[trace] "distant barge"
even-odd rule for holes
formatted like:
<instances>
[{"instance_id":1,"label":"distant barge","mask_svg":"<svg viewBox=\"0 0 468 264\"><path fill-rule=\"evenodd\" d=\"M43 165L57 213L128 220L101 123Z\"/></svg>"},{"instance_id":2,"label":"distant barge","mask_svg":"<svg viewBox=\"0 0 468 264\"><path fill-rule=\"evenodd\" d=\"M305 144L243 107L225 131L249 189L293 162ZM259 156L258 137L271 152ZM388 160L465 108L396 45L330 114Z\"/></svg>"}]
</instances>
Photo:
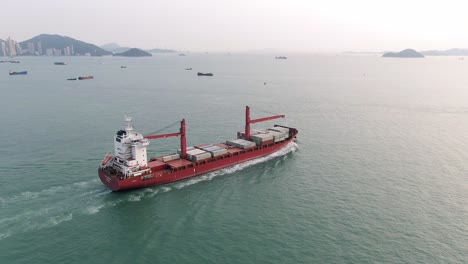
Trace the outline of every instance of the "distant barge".
<instances>
[{"instance_id":1,"label":"distant barge","mask_svg":"<svg viewBox=\"0 0 468 264\"><path fill-rule=\"evenodd\" d=\"M95 77L91 76L80 76L79 78L78 76L78 80L85 80L92 79Z\"/></svg>"},{"instance_id":2,"label":"distant barge","mask_svg":"<svg viewBox=\"0 0 468 264\"><path fill-rule=\"evenodd\" d=\"M198 72L197 75L200 76L213 76L213 73L206 73Z\"/></svg>"},{"instance_id":3,"label":"distant barge","mask_svg":"<svg viewBox=\"0 0 468 264\"><path fill-rule=\"evenodd\" d=\"M27 75L28 73L28 71L18 71L20 72L15 71L11 71L10 70L9 75Z\"/></svg>"}]
</instances>

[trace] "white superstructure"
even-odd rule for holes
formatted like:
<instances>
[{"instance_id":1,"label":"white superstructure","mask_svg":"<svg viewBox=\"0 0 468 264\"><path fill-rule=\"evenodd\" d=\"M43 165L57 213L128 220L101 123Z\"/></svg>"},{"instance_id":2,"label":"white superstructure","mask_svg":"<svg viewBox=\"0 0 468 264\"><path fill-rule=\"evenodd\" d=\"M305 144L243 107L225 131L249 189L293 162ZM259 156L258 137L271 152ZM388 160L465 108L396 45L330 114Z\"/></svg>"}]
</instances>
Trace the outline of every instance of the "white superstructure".
<instances>
[{"instance_id":1,"label":"white superstructure","mask_svg":"<svg viewBox=\"0 0 468 264\"><path fill-rule=\"evenodd\" d=\"M134 131L131 118L126 116L125 119L126 125L125 130L119 130L116 135L114 141L114 157L112 163L113 167L127 177L138 176L149 169L147 166L147 153L146 148L149 144L149 140L143 137L143 135Z\"/></svg>"}]
</instances>

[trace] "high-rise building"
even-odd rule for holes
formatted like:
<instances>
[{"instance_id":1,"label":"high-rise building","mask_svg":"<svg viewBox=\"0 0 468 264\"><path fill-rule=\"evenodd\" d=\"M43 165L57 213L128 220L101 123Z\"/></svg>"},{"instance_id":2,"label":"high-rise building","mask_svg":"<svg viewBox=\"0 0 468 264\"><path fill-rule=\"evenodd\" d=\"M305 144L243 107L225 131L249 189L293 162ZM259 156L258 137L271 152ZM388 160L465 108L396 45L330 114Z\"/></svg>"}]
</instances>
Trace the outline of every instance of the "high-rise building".
<instances>
[{"instance_id":1,"label":"high-rise building","mask_svg":"<svg viewBox=\"0 0 468 264\"><path fill-rule=\"evenodd\" d=\"M16 42L9 37L8 38L7 40L8 54L6 55L11 56L16 56L16 48L15 46Z\"/></svg>"},{"instance_id":2,"label":"high-rise building","mask_svg":"<svg viewBox=\"0 0 468 264\"><path fill-rule=\"evenodd\" d=\"M54 54L54 49L50 48L46 49L46 55L49 56L53 56Z\"/></svg>"},{"instance_id":3,"label":"high-rise building","mask_svg":"<svg viewBox=\"0 0 468 264\"><path fill-rule=\"evenodd\" d=\"M7 56L7 53L6 42L2 41L0 44L1 57L2 56Z\"/></svg>"},{"instance_id":4,"label":"high-rise building","mask_svg":"<svg viewBox=\"0 0 468 264\"><path fill-rule=\"evenodd\" d=\"M22 55L23 53L22 49L19 43L16 43L16 41L14 42L17 44L15 44L16 54L18 55Z\"/></svg>"},{"instance_id":5,"label":"high-rise building","mask_svg":"<svg viewBox=\"0 0 468 264\"><path fill-rule=\"evenodd\" d=\"M37 42L37 50L40 56L41 54L42 56L42 47L41 42Z\"/></svg>"},{"instance_id":6,"label":"high-rise building","mask_svg":"<svg viewBox=\"0 0 468 264\"><path fill-rule=\"evenodd\" d=\"M71 54L71 50L70 46L68 46L64 48L64 55L66 56L70 56Z\"/></svg>"},{"instance_id":7,"label":"high-rise building","mask_svg":"<svg viewBox=\"0 0 468 264\"><path fill-rule=\"evenodd\" d=\"M34 55L35 54L35 50L34 43L31 42L27 44L28 49L28 53L31 55Z\"/></svg>"},{"instance_id":8,"label":"high-rise building","mask_svg":"<svg viewBox=\"0 0 468 264\"><path fill-rule=\"evenodd\" d=\"M61 56L62 54L61 50L59 49L55 49L54 47L53 51L53 55L56 56Z\"/></svg>"}]
</instances>

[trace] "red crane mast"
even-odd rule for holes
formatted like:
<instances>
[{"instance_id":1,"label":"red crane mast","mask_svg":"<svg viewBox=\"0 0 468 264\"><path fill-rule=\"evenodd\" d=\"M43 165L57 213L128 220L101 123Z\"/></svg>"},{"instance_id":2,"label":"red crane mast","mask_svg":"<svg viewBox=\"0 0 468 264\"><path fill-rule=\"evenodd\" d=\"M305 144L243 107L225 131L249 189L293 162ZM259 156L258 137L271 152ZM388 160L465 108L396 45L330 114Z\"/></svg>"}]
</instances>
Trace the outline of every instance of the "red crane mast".
<instances>
[{"instance_id":1,"label":"red crane mast","mask_svg":"<svg viewBox=\"0 0 468 264\"><path fill-rule=\"evenodd\" d=\"M185 158L186 156L186 130L185 119L182 119L181 123L180 132L176 133L169 133L165 134L155 135L146 136L145 138L150 139L154 139L163 138L180 136L181 154L181 158Z\"/></svg>"},{"instance_id":2,"label":"red crane mast","mask_svg":"<svg viewBox=\"0 0 468 264\"><path fill-rule=\"evenodd\" d=\"M245 134L245 138L246 140L250 140L250 124L268 121L271 120L285 117L285 115L278 115L267 117L250 120L250 110L249 106L246 106L246 113Z\"/></svg>"}]
</instances>

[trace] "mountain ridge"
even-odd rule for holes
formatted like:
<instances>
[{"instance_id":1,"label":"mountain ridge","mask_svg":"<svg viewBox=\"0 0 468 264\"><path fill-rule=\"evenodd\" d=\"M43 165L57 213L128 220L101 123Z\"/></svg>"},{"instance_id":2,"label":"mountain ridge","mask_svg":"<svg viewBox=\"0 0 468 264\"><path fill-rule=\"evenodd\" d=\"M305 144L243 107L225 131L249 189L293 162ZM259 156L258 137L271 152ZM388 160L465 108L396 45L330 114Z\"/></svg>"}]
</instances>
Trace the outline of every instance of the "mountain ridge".
<instances>
[{"instance_id":1,"label":"mountain ridge","mask_svg":"<svg viewBox=\"0 0 468 264\"><path fill-rule=\"evenodd\" d=\"M384 57L389 57L406 58L424 58L424 55L420 53L413 49L406 49L399 52L391 52L385 53L381 56Z\"/></svg>"},{"instance_id":2,"label":"mountain ridge","mask_svg":"<svg viewBox=\"0 0 468 264\"><path fill-rule=\"evenodd\" d=\"M126 51L125 52L113 54L113 56L134 57L150 57L153 55L149 53L140 49L134 48L131 49Z\"/></svg>"}]
</instances>

